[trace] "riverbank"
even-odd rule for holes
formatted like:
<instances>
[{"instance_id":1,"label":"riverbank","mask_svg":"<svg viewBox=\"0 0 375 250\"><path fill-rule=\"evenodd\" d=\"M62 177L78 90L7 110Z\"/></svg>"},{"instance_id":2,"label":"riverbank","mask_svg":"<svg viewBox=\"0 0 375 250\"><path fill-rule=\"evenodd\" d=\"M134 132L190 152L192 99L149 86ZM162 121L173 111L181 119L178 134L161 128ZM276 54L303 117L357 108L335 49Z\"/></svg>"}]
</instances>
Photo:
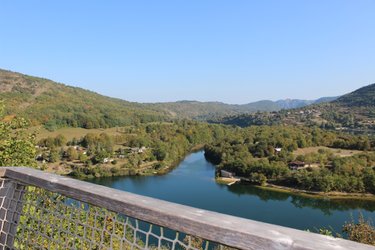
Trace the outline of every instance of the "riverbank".
<instances>
[{"instance_id":1,"label":"riverbank","mask_svg":"<svg viewBox=\"0 0 375 250\"><path fill-rule=\"evenodd\" d=\"M294 194L311 198L332 199L342 200L345 199L358 199L362 200L375 201L375 195L368 193L356 193L334 192L323 192L303 190L294 188L288 187L267 183L263 186L251 184L248 182L244 182L244 178L238 178L234 177L230 178L220 177L215 178L216 183L226 185L231 185L237 183L240 185L250 185L260 189L271 191Z\"/></svg>"},{"instance_id":2,"label":"riverbank","mask_svg":"<svg viewBox=\"0 0 375 250\"><path fill-rule=\"evenodd\" d=\"M204 144L199 144L190 148L185 154L174 160L170 159L165 161L159 161L145 162L137 167L135 168L122 168L120 163L114 164L102 164L94 165L89 167L84 165L65 164L65 167L60 164L53 164L45 168L46 171L62 175L70 176L77 179L83 180L87 180L104 177L116 177L139 176L146 176L165 175L172 171L189 155L200 151L204 148ZM154 167L159 164L162 167Z\"/></svg>"},{"instance_id":3,"label":"riverbank","mask_svg":"<svg viewBox=\"0 0 375 250\"><path fill-rule=\"evenodd\" d=\"M195 207L199 209L204 209L219 212L250 219L304 230L308 229L313 232L315 228L331 228L337 232L341 232L342 225L352 217L356 218L360 212L367 218L375 219L375 201L347 199L343 200L332 200L315 196L305 197L307 195L289 195L286 191L276 192L269 190L264 190L255 186L235 184L231 186L216 184L214 179L216 167L205 159L204 152L189 154L173 171L165 175L116 177L112 178L96 178L89 181L94 183L120 189L125 191Z\"/></svg>"},{"instance_id":4,"label":"riverbank","mask_svg":"<svg viewBox=\"0 0 375 250\"><path fill-rule=\"evenodd\" d=\"M146 174L138 174L143 176L158 175L163 175L167 174L173 170L180 165L183 160L189 155L200 151L204 149L204 144L199 144L194 146L185 154L178 159L162 168L158 170L154 170L152 173Z\"/></svg>"},{"instance_id":5,"label":"riverbank","mask_svg":"<svg viewBox=\"0 0 375 250\"><path fill-rule=\"evenodd\" d=\"M239 178L231 178L221 177L217 177L215 180L217 183L226 185L230 185L234 184L241 181L240 180Z\"/></svg>"},{"instance_id":6,"label":"riverbank","mask_svg":"<svg viewBox=\"0 0 375 250\"><path fill-rule=\"evenodd\" d=\"M271 184L267 183L265 186L261 186L253 185L256 187L265 190L280 192L286 193L295 194L311 198L332 199L342 200L343 199L357 199L362 200L375 201L375 195L367 193L355 193L333 192L323 192L311 191L303 190L287 187Z\"/></svg>"}]
</instances>

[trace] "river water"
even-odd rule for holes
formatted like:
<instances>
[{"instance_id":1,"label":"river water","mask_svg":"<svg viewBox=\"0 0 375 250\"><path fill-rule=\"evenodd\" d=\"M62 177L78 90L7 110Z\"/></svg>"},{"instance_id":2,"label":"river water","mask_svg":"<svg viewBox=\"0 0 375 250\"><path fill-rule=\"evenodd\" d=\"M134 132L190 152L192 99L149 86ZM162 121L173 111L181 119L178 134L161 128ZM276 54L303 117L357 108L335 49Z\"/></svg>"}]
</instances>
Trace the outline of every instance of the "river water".
<instances>
[{"instance_id":1,"label":"river water","mask_svg":"<svg viewBox=\"0 0 375 250\"><path fill-rule=\"evenodd\" d=\"M264 190L248 185L237 184L230 186L215 183L214 177L215 167L205 159L203 150L189 155L170 173L160 176L141 176L100 178L92 180L92 182L114 188L130 192L191 206L264 222L305 230L315 230L323 227L332 229L337 233L341 233L341 227L345 222L357 217L361 213L367 218L375 220L375 202L356 200L337 200L310 198L292 194Z\"/></svg>"}]
</instances>

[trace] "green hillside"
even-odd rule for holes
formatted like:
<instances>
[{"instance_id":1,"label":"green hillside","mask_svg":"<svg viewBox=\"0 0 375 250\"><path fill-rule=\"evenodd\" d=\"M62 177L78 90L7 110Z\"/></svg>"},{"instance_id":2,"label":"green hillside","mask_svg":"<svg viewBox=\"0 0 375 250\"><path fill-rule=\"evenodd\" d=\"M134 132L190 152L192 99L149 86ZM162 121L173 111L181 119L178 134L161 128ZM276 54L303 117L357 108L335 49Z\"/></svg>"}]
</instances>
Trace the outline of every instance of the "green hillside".
<instances>
[{"instance_id":1,"label":"green hillside","mask_svg":"<svg viewBox=\"0 0 375 250\"><path fill-rule=\"evenodd\" d=\"M29 76L4 70L0 70L0 98L4 102L6 109L5 111L7 115L20 115L31 120L32 124L43 124L47 127L52 129L58 127L68 126L88 128L111 127L132 124L156 121L163 121L168 119L166 114L141 104L133 103L113 98L106 97L90 91L75 87L71 87L41 78Z\"/></svg>"},{"instance_id":2,"label":"green hillside","mask_svg":"<svg viewBox=\"0 0 375 250\"><path fill-rule=\"evenodd\" d=\"M191 119L199 120L204 121L217 118L226 116L243 114L252 113L259 111L273 111L281 109L278 104L272 101L265 100L241 105L232 104L228 104L220 102L210 102L188 101L182 101L161 103L157 103L149 104L150 106L168 113L173 117Z\"/></svg>"},{"instance_id":3,"label":"green hillside","mask_svg":"<svg viewBox=\"0 0 375 250\"><path fill-rule=\"evenodd\" d=\"M128 102L123 100L103 96L94 92L54 82L50 80L26 75L0 69L0 99L4 100L6 107L6 114L11 115L20 115L29 119L35 125L42 124L51 129L67 126L73 127L94 128L102 128L141 123L156 121L164 121L174 119L192 119L204 121L211 120L216 120L228 116L233 116L254 113L260 111L278 111L282 109L300 107L317 102L313 100L295 100L291 99L275 101L264 100L241 105L229 104L217 102L180 101L176 102L156 103L148 103L144 104Z\"/></svg>"},{"instance_id":4,"label":"green hillside","mask_svg":"<svg viewBox=\"0 0 375 250\"><path fill-rule=\"evenodd\" d=\"M306 106L315 103L332 101L336 97L326 97L316 100L304 100L290 99L274 101L267 100L263 100L241 105L232 104L228 104L220 102L208 102L188 101L184 101L160 103L148 104L149 106L168 113L173 117L199 120L204 121L218 119L228 116L233 116L247 114L251 114L257 112L268 112L279 111L283 109L297 108Z\"/></svg>"},{"instance_id":5,"label":"green hillside","mask_svg":"<svg viewBox=\"0 0 375 250\"><path fill-rule=\"evenodd\" d=\"M334 101L333 103L343 106L350 107L375 107L375 83L361 88L353 92L343 96Z\"/></svg>"},{"instance_id":6,"label":"green hillside","mask_svg":"<svg viewBox=\"0 0 375 250\"><path fill-rule=\"evenodd\" d=\"M324 128L340 130L352 132L356 132L375 133L375 84L372 84L345 95L331 102L315 104L300 108L295 109L283 110L276 112L259 112L251 114L247 114L233 115L222 118L210 120L211 122L242 126L243 127L253 125L274 125L278 124L293 125L316 125Z\"/></svg>"}]
</instances>

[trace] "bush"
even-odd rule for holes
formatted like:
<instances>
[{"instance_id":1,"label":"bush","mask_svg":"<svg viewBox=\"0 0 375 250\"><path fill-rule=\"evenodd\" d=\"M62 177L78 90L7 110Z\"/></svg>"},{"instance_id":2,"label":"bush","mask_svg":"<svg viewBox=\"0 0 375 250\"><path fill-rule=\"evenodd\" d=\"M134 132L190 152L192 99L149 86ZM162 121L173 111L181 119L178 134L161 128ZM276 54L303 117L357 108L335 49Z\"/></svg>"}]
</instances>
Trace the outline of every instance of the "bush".
<instances>
[{"instance_id":1,"label":"bush","mask_svg":"<svg viewBox=\"0 0 375 250\"><path fill-rule=\"evenodd\" d=\"M362 214L361 215L360 213L359 218L357 223L352 217L352 222L347 222L343 227L343 232L347 234L349 240L371 245L375 245L375 229L371 221L369 220L365 221L365 220Z\"/></svg>"}]
</instances>

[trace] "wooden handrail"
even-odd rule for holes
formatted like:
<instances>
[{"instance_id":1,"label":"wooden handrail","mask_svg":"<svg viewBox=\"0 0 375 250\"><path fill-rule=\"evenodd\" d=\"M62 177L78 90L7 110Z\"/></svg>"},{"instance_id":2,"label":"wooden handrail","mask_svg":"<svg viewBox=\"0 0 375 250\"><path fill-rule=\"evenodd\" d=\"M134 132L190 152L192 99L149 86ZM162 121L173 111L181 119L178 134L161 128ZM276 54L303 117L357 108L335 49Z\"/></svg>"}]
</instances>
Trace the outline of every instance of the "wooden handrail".
<instances>
[{"instance_id":1,"label":"wooden handrail","mask_svg":"<svg viewBox=\"0 0 375 250\"><path fill-rule=\"evenodd\" d=\"M36 186L81 201L141 220L205 239L241 249L318 249L322 250L343 249L375 249L375 247L337 238L330 237L299 230L237 217L191 207L122 191L62 176L24 167L5 167L0 169L0 176L28 185Z\"/></svg>"}]
</instances>

